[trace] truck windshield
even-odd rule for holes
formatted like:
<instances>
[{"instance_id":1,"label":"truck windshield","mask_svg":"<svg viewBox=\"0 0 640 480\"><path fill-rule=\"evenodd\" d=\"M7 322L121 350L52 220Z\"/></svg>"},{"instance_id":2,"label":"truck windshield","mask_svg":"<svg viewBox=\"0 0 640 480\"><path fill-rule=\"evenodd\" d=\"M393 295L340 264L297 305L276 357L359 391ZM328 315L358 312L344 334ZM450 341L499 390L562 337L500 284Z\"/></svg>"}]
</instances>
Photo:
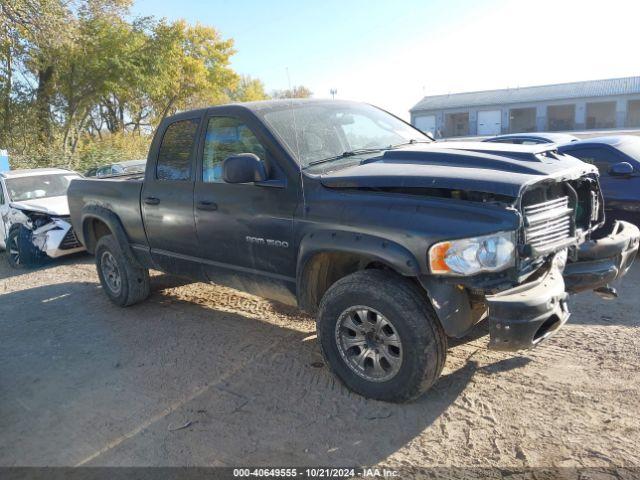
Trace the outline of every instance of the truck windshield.
<instances>
[{"instance_id":1,"label":"truck windshield","mask_svg":"<svg viewBox=\"0 0 640 480\"><path fill-rule=\"evenodd\" d=\"M15 202L66 195L71 180L75 178L81 178L77 175L69 173L65 174L57 174L29 176L6 179L6 186L10 200Z\"/></svg>"},{"instance_id":2,"label":"truck windshield","mask_svg":"<svg viewBox=\"0 0 640 480\"><path fill-rule=\"evenodd\" d=\"M303 168L323 161L342 158L361 152L368 152L385 149L398 145L419 142L431 142L430 138L421 132L395 117L371 105L345 103L336 101L318 104L292 104L290 108L286 108L270 111L264 114L264 121L284 142Z\"/></svg>"}]
</instances>

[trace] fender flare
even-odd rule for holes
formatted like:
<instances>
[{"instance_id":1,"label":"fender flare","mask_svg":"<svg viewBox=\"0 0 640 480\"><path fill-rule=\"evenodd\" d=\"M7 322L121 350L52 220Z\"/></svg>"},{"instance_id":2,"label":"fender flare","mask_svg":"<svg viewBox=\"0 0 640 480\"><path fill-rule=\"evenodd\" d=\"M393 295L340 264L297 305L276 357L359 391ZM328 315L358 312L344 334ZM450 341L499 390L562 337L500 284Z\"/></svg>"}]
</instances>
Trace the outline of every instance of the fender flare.
<instances>
[{"instance_id":1,"label":"fender flare","mask_svg":"<svg viewBox=\"0 0 640 480\"><path fill-rule=\"evenodd\" d=\"M306 234L299 243L296 273L296 287L298 303L304 310L310 310L309 297L305 292L305 280L311 260L318 254L325 253L344 253L360 255L369 257L374 261L384 264L405 276L417 277L420 273L419 263L413 254L406 248L392 241L379 237L353 232L333 230L317 231Z\"/></svg>"},{"instance_id":2,"label":"fender flare","mask_svg":"<svg viewBox=\"0 0 640 480\"><path fill-rule=\"evenodd\" d=\"M90 254L94 255L96 244L91 242L89 234L89 220L97 219L105 223L114 236L115 236L127 259L133 261L138 262L134 254L123 226L118 216L112 211L104 207L96 205L86 205L81 212L81 223L82 241L85 247Z\"/></svg>"},{"instance_id":3,"label":"fender flare","mask_svg":"<svg viewBox=\"0 0 640 480\"><path fill-rule=\"evenodd\" d=\"M419 276L419 283L425 291L430 302L447 336L456 338L460 338L466 334L483 316L484 310L478 310L473 308L467 290L451 283L448 283L436 277L425 275Z\"/></svg>"}]
</instances>

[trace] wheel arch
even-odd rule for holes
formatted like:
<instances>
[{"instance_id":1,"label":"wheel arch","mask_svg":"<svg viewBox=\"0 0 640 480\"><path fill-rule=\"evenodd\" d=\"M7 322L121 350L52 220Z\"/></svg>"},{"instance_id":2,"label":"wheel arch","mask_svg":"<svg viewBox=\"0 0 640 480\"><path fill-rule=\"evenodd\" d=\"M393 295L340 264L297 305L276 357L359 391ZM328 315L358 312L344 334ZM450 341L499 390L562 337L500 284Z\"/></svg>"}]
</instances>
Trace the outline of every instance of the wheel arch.
<instances>
[{"instance_id":1,"label":"wheel arch","mask_svg":"<svg viewBox=\"0 0 640 480\"><path fill-rule=\"evenodd\" d=\"M420 274L418 262L410 251L398 244L382 238L364 234L340 231L327 231L306 234L300 244L297 267L296 287L298 304L301 309L310 313L315 313L324 294L336 281L356 271L368 269L387 269L408 277L416 277Z\"/></svg>"},{"instance_id":2,"label":"wheel arch","mask_svg":"<svg viewBox=\"0 0 640 480\"><path fill-rule=\"evenodd\" d=\"M83 208L81 224L82 240L85 247L89 253L94 254L97 243L102 236L111 234L115 237L128 258L136 259L132 249L127 235L118 216L112 211L100 206L89 205Z\"/></svg>"}]
</instances>

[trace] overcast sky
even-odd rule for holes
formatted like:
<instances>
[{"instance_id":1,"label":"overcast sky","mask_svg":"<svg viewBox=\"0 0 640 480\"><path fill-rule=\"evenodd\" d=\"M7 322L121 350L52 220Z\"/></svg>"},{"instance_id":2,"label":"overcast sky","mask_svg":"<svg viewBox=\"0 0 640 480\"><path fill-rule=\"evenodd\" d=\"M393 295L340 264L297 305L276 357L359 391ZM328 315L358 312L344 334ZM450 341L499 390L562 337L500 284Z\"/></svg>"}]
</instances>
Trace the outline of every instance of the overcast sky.
<instances>
[{"instance_id":1,"label":"overcast sky","mask_svg":"<svg viewBox=\"0 0 640 480\"><path fill-rule=\"evenodd\" d=\"M234 39L237 52L231 65L239 72L263 79L268 90L301 84L310 88L316 97L328 97L330 88L337 88L339 98L367 101L408 119L408 110L425 95L627 76L640 75L639 49L640 45L640 0L575 1L569 0L506 1L502 0L473 1L439 0L225 0L135 0L133 14L185 19L216 27L223 35Z\"/></svg>"}]
</instances>

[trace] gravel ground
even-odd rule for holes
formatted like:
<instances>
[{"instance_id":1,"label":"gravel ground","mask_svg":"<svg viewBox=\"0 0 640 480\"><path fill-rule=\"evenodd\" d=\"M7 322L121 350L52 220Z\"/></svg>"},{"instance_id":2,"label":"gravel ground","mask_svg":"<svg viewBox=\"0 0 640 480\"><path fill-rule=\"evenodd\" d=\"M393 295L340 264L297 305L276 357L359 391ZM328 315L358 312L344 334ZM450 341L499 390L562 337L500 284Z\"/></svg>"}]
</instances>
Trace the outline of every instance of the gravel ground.
<instances>
[{"instance_id":1,"label":"gravel ground","mask_svg":"<svg viewBox=\"0 0 640 480\"><path fill-rule=\"evenodd\" d=\"M364 399L343 389L323 363L316 344L314 320L283 306L217 286L190 284L167 275L154 275L150 300L140 305L122 310L112 305L101 292L91 257L81 255L38 270L14 271L0 259L0 466L88 465L139 466L338 465L552 467L640 466L640 383L638 326L640 268L636 265L620 288L621 299L606 303L590 293L572 298L572 320L554 337L533 350L514 355L487 350L483 328L478 327L469 343L451 344L443 377L429 393L410 405L393 405Z\"/></svg>"}]
</instances>

